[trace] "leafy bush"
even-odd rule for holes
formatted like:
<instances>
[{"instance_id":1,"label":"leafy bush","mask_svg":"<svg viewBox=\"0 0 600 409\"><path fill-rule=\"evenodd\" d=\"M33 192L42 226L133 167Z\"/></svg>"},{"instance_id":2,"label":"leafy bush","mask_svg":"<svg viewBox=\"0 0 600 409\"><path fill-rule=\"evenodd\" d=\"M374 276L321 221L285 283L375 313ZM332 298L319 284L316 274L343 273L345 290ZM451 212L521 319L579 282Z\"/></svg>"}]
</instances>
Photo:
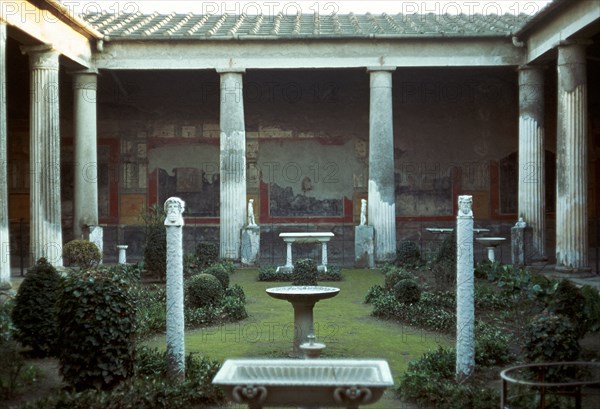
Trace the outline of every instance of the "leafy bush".
<instances>
[{"instance_id":1,"label":"leafy bush","mask_svg":"<svg viewBox=\"0 0 600 409\"><path fill-rule=\"evenodd\" d=\"M290 272L276 272L277 267L268 265L260 267L257 281L274 282L289 282L294 280L294 275ZM328 266L328 271L319 271L317 274L317 281L343 281L343 276L340 267L336 266Z\"/></svg>"},{"instance_id":2,"label":"leafy bush","mask_svg":"<svg viewBox=\"0 0 600 409\"><path fill-rule=\"evenodd\" d=\"M341 272L341 267L334 265L327 265L327 271L319 271L317 277L319 281L343 281L343 276Z\"/></svg>"},{"instance_id":3,"label":"leafy bush","mask_svg":"<svg viewBox=\"0 0 600 409\"><path fill-rule=\"evenodd\" d=\"M146 270L150 275L159 279L164 282L166 279L166 230L164 224L166 213L163 207L158 205L153 205L144 213L140 217L144 225L145 240L144 251L144 265Z\"/></svg>"},{"instance_id":4,"label":"leafy bush","mask_svg":"<svg viewBox=\"0 0 600 409\"><path fill-rule=\"evenodd\" d=\"M219 263L216 263L202 270L202 273L207 274L213 275L218 279L221 284L222 288L224 289L228 287L230 282L230 276L228 271L227 271L225 266Z\"/></svg>"},{"instance_id":5,"label":"leafy bush","mask_svg":"<svg viewBox=\"0 0 600 409\"><path fill-rule=\"evenodd\" d=\"M132 288L138 310L137 313L136 332L139 337L148 336L164 330L166 323L166 291L164 287L154 286L136 286Z\"/></svg>"},{"instance_id":6,"label":"leafy bush","mask_svg":"<svg viewBox=\"0 0 600 409\"><path fill-rule=\"evenodd\" d=\"M102 256L96 244L86 240L72 240L64 245L62 255L64 260L70 265L74 265L83 269L87 269L97 267L102 259Z\"/></svg>"},{"instance_id":7,"label":"leafy bush","mask_svg":"<svg viewBox=\"0 0 600 409\"><path fill-rule=\"evenodd\" d=\"M511 336L495 326L482 322L476 324L475 333L475 357L476 365L487 367L503 366L513 361L514 357L510 348Z\"/></svg>"},{"instance_id":8,"label":"leafy bush","mask_svg":"<svg viewBox=\"0 0 600 409\"><path fill-rule=\"evenodd\" d=\"M587 326L590 332L600 332L600 295L596 289L588 285L586 285L581 288L582 295L583 295L585 299L585 313L587 322Z\"/></svg>"},{"instance_id":9,"label":"leafy bush","mask_svg":"<svg viewBox=\"0 0 600 409\"><path fill-rule=\"evenodd\" d=\"M415 242L408 240L402 240L398 245L396 252L396 265L411 268L415 267L421 264L421 256L420 251L418 246Z\"/></svg>"},{"instance_id":10,"label":"leafy bush","mask_svg":"<svg viewBox=\"0 0 600 409\"><path fill-rule=\"evenodd\" d=\"M23 357L20 353L20 346L18 342L14 341L12 336L15 329L12 323L11 317L14 307L14 302L12 299L0 301L0 349L3 353L0 353L0 401L6 399L10 399L13 395L17 386L18 379L24 365L24 361Z\"/></svg>"},{"instance_id":11,"label":"leafy bush","mask_svg":"<svg viewBox=\"0 0 600 409\"><path fill-rule=\"evenodd\" d=\"M447 262L449 266L454 266L454 269L456 269L456 254L457 250L456 243L456 233L454 230L446 236L441 245L438 253L435 260L437 262ZM453 272L456 273L456 271Z\"/></svg>"},{"instance_id":12,"label":"leafy bush","mask_svg":"<svg viewBox=\"0 0 600 409\"><path fill-rule=\"evenodd\" d=\"M317 265L315 261L311 259L301 259L295 262L293 272L293 280L292 285L297 286L316 286L317 282L318 274Z\"/></svg>"},{"instance_id":13,"label":"leafy bush","mask_svg":"<svg viewBox=\"0 0 600 409\"><path fill-rule=\"evenodd\" d=\"M51 397L24 406L25 409L118 409L125 408L148 409L186 409L192 407L216 407L224 404L224 395L219 387L212 385L211 381L221 367L218 362L190 354L186 356L186 376L185 380L170 381L166 376L166 353L141 347L136 353L135 372L135 377L119 385L110 391L86 391L75 393L64 391Z\"/></svg>"},{"instance_id":14,"label":"leafy bush","mask_svg":"<svg viewBox=\"0 0 600 409\"><path fill-rule=\"evenodd\" d=\"M567 317L575 327L578 338L583 338L588 329L588 322L585 311L586 300L580 289L575 286L570 280L562 279L559 284L554 295L550 301L549 306L550 310L555 314Z\"/></svg>"},{"instance_id":15,"label":"leafy bush","mask_svg":"<svg viewBox=\"0 0 600 409\"><path fill-rule=\"evenodd\" d=\"M218 279L214 275L208 274L199 274L189 278L186 282L185 300L187 308L199 308L217 305L223 296L224 289Z\"/></svg>"},{"instance_id":16,"label":"leafy bush","mask_svg":"<svg viewBox=\"0 0 600 409\"><path fill-rule=\"evenodd\" d=\"M243 289L240 285L236 284L232 284L234 285L231 285L225 289L225 296L232 296L236 297L242 301L242 302L246 302L246 297L245 293Z\"/></svg>"},{"instance_id":17,"label":"leafy bush","mask_svg":"<svg viewBox=\"0 0 600 409\"><path fill-rule=\"evenodd\" d=\"M563 316L554 315L546 312L538 315L533 318L525 333L523 350L525 358L529 362L540 362L573 361L579 356L580 348L575 328L571 321Z\"/></svg>"},{"instance_id":18,"label":"leafy bush","mask_svg":"<svg viewBox=\"0 0 600 409\"><path fill-rule=\"evenodd\" d=\"M60 295L63 279L54 267L44 258L40 258L34 267L30 268L18 291L15 301L15 307L12 313L12 319L17 331L14 337L25 346L32 348L32 352L38 356L55 355L58 335L56 303Z\"/></svg>"},{"instance_id":19,"label":"leafy bush","mask_svg":"<svg viewBox=\"0 0 600 409\"><path fill-rule=\"evenodd\" d=\"M369 304L384 295L384 288L380 285L375 285L371 287L370 287L365 297L364 302L364 303Z\"/></svg>"},{"instance_id":20,"label":"leafy bush","mask_svg":"<svg viewBox=\"0 0 600 409\"><path fill-rule=\"evenodd\" d=\"M418 283L413 279L405 279L397 282L394 287L392 291L396 299L400 302L404 304L411 304L419 302L421 295L421 289Z\"/></svg>"},{"instance_id":21,"label":"leafy bush","mask_svg":"<svg viewBox=\"0 0 600 409\"><path fill-rule=\"evenodd\" d=\"M433 277L436 288L441 291L449 288L455 286L456 282L456 265L452 261L446 260L440 260L442 261L434 262L431 266L431 273Z\"/></svg>"},{"instance_id":22,"label":"leafy bush","mask_svg":"<svg viewBox=\"0 0 600 409\"><path fill-rule=\"evenodd\" d=\"M415 275L401 267L395 267L387 270L385 274L384 283L384 287L386 291L392 291L395 286L399 281L407 279L415 279Z\"/></svg>"},{"instance_id":23,"label":"leafy bush","mask_svg":"<svg viewBox=\"0 0 600 409\"><path fill-rule=\"evenodd\" d=\"M219 251L218 246L211 242L201 242L197 244L195 253L199 268L199 269L203 269L217 262L219 257Z\"/></svg>"},{"instance_id":24,"label":"leafy bush","mask_svg":"<svg viewBox=\"0 0 600 409\"><path fill-rule=\"evenodd\" d=\"M135 300L130 289L130 283L114 271L102 270L91 270L69 276L65 282L63 291L58 301L59 309L58 321L59 325L59 351L60 371L65 381L77 390L89 388L109 389L131 376L133 370L134 350L132 340L135 328Z\"/></svg>"},{"instance_id":25,"label":"leafy bush","mask_svg":"<svg viewBox=\"0 0 600 409\"><path fill-rule=\"evenodd\" d=\"M222 305L223 314L230 320L236 321L244 319L248 317L247 312L245 308L245 304L243 300L235 296L225 296L222 301L221 307Z\"/></svg>"}]
</instances>

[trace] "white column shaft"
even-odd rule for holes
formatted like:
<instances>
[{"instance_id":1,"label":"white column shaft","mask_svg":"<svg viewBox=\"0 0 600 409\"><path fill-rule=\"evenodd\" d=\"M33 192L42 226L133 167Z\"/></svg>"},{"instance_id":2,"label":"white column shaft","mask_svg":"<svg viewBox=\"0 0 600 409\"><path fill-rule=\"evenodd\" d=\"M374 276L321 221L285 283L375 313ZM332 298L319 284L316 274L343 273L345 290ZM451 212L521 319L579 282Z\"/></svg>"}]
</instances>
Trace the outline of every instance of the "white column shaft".
<instances>
[{"instance_id":1,"label":"white column shaft","mask_svg":"<svg viewBox=\"0 0 600 409\"><path fill-rule=\"evenodd\" d=\"M21 47L29 56L31 72L30 133L30 170L31 180L30 215L30 245L33 262L41 257L45 257L52 264L56 266L62 266L62 243L60 177L60 139L59 116L59 53L47 46Z\"/></svg>"},{"instance_id":2,"label":"white column shaft","mask_svg":"<svg viewBox=\"0 0 600 409\"><path fill-rule=\"evenodd\" d=\"M8 137L7 128L7 119L6 70L7 61L6 58L6 42L7 38L6 33L6 23L0 21L0 282L6 282L10 280L10 247L9 230L8 207L8 201L7 146L7 141Z\"/></svg>"},{"instance_id":3,"label":"white column shaft","mask_svg":"<svg viewBox=\"0 0 600 409\"><path fill-rule=\"evenodd\" d=\"M97 136L97 112L96 108L97 92L97 74L89 71L84 73L74 73L74 145L75 151L74 200L74 220L73 225L75 238L81 238L84 226L94 226L98 224L98 203Z\"/></svg>"},{"instance_id":4,"label":"white column shaft","mask_svg":"<svg viewBox=\"0 0 600 409\"><path fill-rule=\"evenodd\" d=\"M457 292L456 296L457 304L456 353L456 374L459 381L471 375L475 366L475 347L474 324L475 317L474 298L474 273L473 230L473 216L470 205L463 211L459 210L456 227L457 253L456 257L457 267ZM467 197L473 199L469 196L460 196L459 200ZM464 203L473 203L468 200Z\"/></svg>"},{"instance_id":5,"label":"white column shaft","mask_svg":"<svg viewBox=\"0 0 600 409\"><path fill-rule=\"evenodd\" d=\"M544 76L542 68L538 67L524 66L519 70L519 173L518 192L519 214L532 229L533 235L532 245L533 249L532 259L537 260L545 259L545 220L546 206L545 202L544 119Z\"/></svg>"},{"instance_id":6,"label":"white column shaft","mask_svg":"<svg viewBox=\"0 0 600 409\"><path fill-rule=\"evenodd\" d=\"M244 225L246 217L246 153L244 112L243 99L243 77L241 72L221 72L220 129L220 257L228 259L239 259L241 247L241 230Z\"/></svg>"},{"instance_id":7,"label":"white column shaft","mask_svg":"<svg viewBox=\"0 0 600 409\"><path fill-rule=\"evenodd\" d=\"M587 121L587 87L585 46L581 44L565 44L558 47L558 75L557 144L556 224L556 267L572 270L586 270L588 266L588 222Z\"/></svg>"},{"instance_id":8,"label":"white column shaft","mask_svg":"<svg viewBox=\"0 0 600 409\"><path fill-rule=\"evenodd\" d=\"M183 272L183 259L182 232L183 228L180 226L166 226L167 254L166 304L166 311L167 315L166 326L167 353L169 377L173 379L183 379L185 372L185 328L184 305Z\"/></svg>"},{"instance_id":9,"label":"white column shaft","mask_svg":"<svg viewBox=\"0 0 600 409\"><path fill-rule=\"evenodd\" d=\"M393 119L392 102L392 70L371 70L370 75L370 101L369 146L368 222L373 226L375 233L375 257L377 261L389 261L395 259L396 253L396 235L394 165Z\"/></svg>"}]
</instances>

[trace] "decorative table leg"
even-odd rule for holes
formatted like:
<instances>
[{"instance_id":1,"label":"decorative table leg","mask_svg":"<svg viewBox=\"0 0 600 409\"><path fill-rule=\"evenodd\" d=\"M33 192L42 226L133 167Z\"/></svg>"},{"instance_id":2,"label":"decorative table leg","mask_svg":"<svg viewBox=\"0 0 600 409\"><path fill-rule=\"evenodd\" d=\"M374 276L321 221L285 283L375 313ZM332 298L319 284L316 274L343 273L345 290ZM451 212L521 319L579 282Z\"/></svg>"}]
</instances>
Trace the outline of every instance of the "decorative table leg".
<instances>
[{"instance_id":1,"label":"decorative table leg","mask_svg":"<svg viewBox=\"0 0 600 409\"><path fill-rule=\"evenodd\" d=\"M293 268L292 255L292 242L287 242L287 248L286 267L288 267Z\"/></svg>"},{"instance_id":2,"label":"decorative table leg","mask_svg":"<svg viewBox=\"0 0 600 409\"><path fill-rule=\"evenodd\" d=\"M322 242L322 264L324 271L327 271L328 256L327 253L327 242Z\"/></svg>"}]
</instances>

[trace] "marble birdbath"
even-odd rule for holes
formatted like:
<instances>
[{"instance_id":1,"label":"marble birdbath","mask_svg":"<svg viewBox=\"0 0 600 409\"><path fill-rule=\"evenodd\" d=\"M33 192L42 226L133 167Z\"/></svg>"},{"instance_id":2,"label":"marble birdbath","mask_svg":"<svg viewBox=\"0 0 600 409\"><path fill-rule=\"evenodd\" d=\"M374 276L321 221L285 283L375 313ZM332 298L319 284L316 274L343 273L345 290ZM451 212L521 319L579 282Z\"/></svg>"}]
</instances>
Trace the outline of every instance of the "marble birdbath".
<instances>
[{"instance_id":1,"label":"marble birdbath","mask_svg":"<svg viewBox=\"0 0 600 409\"><path fill-rule=\"evenodd\" d=\"M308 334L314 334L314 330L313 309L316 302L336 296L340 292L340 288L319 286L286 286L284 287L276 287L266 289L267 294L272 297L277 299L289 301L292 305L294 310L294 333L293 350L291 356L298 358L304 356L300 348L300 344L306 342Z\"/></svg>"},{"instance_id":2,"label":"marble birdbath","mask_svg":"<svg viewBox=\"0 0 600 409\"><path fill-rule=\"evenodd\" d=\"M353 409L377 402L383 394L386 388L393 386L393 379L387 362L383 360L327 359L298 360L294 359L227 359L211 383L221 386L229 398L239 404L247 404L250 409L259 409L269 407L343 407Z\"/></svg>"},{"instance_id":3,"label":"marble birdbath","mask_svg":"<svg viewBox=\"0 0 600 409\"><path fill-rule=\"evenodd\" d=\"M487 247L488 253L488 258L490 262L495 262L495 248L499 245L506 240L506 238L498 237L483 237L481 238L475 238L479 243Z\"/></svg>"}]
</instances>

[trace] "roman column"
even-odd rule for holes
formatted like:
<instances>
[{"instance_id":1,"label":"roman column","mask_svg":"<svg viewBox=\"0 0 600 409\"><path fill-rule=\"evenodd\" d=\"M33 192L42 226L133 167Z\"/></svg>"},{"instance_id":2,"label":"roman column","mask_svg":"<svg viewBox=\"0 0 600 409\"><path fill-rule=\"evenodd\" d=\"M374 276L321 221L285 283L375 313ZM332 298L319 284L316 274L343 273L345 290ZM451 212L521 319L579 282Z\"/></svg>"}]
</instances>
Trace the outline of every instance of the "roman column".
<instances>
[{"instance_id":1,"label":"roman column","mask_svg":"<svg viewBox=\"0 0 600 409\"><path fill-rule=\"evenodd\" d=\"M532 252L531 256L533 260L545 260L545 174L544 157L545 153L544 140L544 75L542 67L528 66L521 66L519 70L519 145L518 212L533 232L532 243L533 248L527 250Z\"/></svg>"},{"instance_id":2,"label":"roman column","mask_svg":"<svg viewBox=\"0 0 600 409\"><path fill-rule=\"evenodd\" d=\"M236 260L240 258L241 242L241 231L245 223L246 215L246 146L243 98L243 71L219 70L220 78L220 258Z\"/></svg>"},{"instance_id":3,"label":"roman column","mask_svg":"<svg viewBox=\"0 0 600 409\"><path fill-rule=\"evenodd\" d=\"M7 102L6 89L6 42L7 38L6 34L7 30L6 23L0 21L0 282L8 282L10 279L10 260L8 206L8 191L7 186L8 182L7 165L7 111L6 106Z\"/></svg>"},{"instance_id":4,"label":"roman column","mask_svg":"<svg viewBox=\"0 0 600 409\"><path fill-rule=\"evenodd\" d=\"M392 104L392 74L396 67L376 67L368 69L370 76L369 155L368 210L368 223L373 226L375 237L375 261L390 261L396 258L396 239L394 161L393 121Z\"/></svg>"},{"instance_id":5,"label":"roman column","mask_svg":"<svg viewBox=\"0 0 600 409\"><path fill-rule=\"evenodd\" d=\"M44 256L53 266L62 266L61 192L60 185L60 148L59 115L59 53L47 45L37 45L35 46L22 46L21 50L29 55L31 76L30 97L30 224L30 250L32 257L31 263Z\"/></svg>"},{"instance_id":6,"label":"roman column","mask_svg":"<svg viewBox=\"0 0 600 409\"><path fill-rule=\"evenodd\" d=\"M74 219L73 226L75 238L82 238L84 226L98 226L98 196L97 145L97 114L96 110L97 88L97 73L91 71L73 72L74 110L74 151L75 159L74 192Z\"/></svg>"},{"instance_id":7,"label":"roman column","mask_svg":"<svg viewBox=\"0 0 600 409\"><path fill-rule=\"evenodd\" d=\"M588 186L587 157L587 88L585 43L565 42L558 46L557 131L557 172L556 195L556 268L572 271L588 271L588 201L587 190Z\"/></svg>"}]
</instances>

